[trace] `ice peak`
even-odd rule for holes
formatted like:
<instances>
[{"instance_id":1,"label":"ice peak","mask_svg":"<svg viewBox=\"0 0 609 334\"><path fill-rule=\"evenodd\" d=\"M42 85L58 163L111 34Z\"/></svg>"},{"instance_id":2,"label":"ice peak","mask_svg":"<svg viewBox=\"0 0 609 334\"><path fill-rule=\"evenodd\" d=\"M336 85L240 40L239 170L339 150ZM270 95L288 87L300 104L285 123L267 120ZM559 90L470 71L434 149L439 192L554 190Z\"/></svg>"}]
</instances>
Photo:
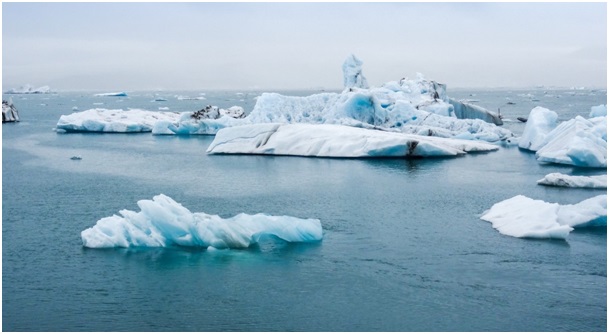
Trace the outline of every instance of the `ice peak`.
<instances>
[{"instance_id":1,"label":"ice peak","mask_svg":"<svg viewBox=\"0 0 609 334\"><path fill-rule=\"evenodd\" d=\"M350 54L346 59L342 66L344 79L344 87L347 88L353 88L351 87L368 89L369 87L368 83L362 72L362 66L363 62L354 55Z\"/></svg>"}]
</instances>

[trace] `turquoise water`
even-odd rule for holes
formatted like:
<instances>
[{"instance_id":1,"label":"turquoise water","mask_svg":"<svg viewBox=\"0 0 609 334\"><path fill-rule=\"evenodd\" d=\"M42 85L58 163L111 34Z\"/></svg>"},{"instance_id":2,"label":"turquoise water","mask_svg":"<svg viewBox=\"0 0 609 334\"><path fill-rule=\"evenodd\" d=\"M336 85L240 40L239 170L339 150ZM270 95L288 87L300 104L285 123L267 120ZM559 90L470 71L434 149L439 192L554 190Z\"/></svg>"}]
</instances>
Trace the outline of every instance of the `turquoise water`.
<instances>
[{"instance_id":1,"label":"turquoise water","mask_svg":"<svg viewBox=\"0 0 609 334\"><path fill-rule=\"evenodd\" d=\"M196 110L208 103L226 107L240 104L250 111L257 93L207 92L205 101L179 100L164 92L167 102L151 102L153 93L131 93L129 98L93 97L91 93L24 96L12 95L23 122L3 125L2 283L3 331L606 331L607 245L606 228L575 230L566 241L516 239L501 235L478 217L495 203L519 194L562 204L575 203L607 191L537 187L536 181L548 173L599 174L606 170L577 169L566 166L538 164L532 154L513 148L452 159L401 160L379 159L366 160L257 156L207 156L204 151L214 138L205 136L171 137L142 134L58 134L52 131L60 115L71 113L72 107L141 108L152 110L165 106L177 111ZM320 219L324 230L323 242L310 244L265 243L249 249L212 252L199 249L83 249L79 232L122 209L138 210L136 202L161 193L168 195L192 211L230 217L242 212ZM536 102L559 112L561 119L588 114L590 106L606 103L606 92L564 91L560 97ZM475 93L476 103L491 109L510 98L517 103L501 109L508 119L528 115L530 98L517 96L529 92L487 91L459 91L448 95L463 99ZM517 132L522 130L522 122L508 122L505 126ZM198 92L178 92L174 95L197 96ZM82 161L69 160L72 155L81 155Z\"/></svg>"}]
</instances>

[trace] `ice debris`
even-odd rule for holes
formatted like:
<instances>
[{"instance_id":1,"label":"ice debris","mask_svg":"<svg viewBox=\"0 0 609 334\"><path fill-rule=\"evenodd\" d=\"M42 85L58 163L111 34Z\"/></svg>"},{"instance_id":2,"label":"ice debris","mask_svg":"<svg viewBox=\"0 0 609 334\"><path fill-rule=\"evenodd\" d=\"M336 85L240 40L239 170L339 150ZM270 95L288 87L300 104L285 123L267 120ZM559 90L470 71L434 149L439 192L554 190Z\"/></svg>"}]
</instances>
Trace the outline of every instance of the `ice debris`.
<instances>
[{"instance_id":1,"label":"ice debris","mask_svg":"<svg viewBox=\"0 0 609 334\"><path fill-rule=\"evenodd\" d=\"M223 249L228 248L246 248L257 243L264 237L273 236L289 242L314 242L322 239L322 229L321 222L317 219L302 219L286 216L271 216L263 214L250 215L242 213L230 218L224 219L216 215L211 215L204 213L193 213L166 195L161 194L150 200L138 200L139 212L121 209L120 216L116 215L100 219L94 226L81 232L82 241L84 246L89 248L140 247L164 247L181 246Z\"/></svg>"},{"instance_id":2,"label":"ice debris","mask_svg":"<svg viewBox=\"0 0 609 334\"><path fill-rule=\"evenodd\" d=\"M522 195L518 195L514 197L495 204L480 219L493 223L492 227L496 229L502 234L509 236L521 238L543 238L566 239L568 235L574 228L594 226L606 226L607 218L607 195L600 195L573 205L562 205L532 199Z\"/></svg>"},{"instance_id":3,"label":"ice debris","mask_svg":"<svg viewBox=\"0 0 609 334\"><path fill-rule=\"evenodd\" d=\"M453 156L462 155L468 152L481 152L497 150L498 146L483 142L441 138L367 129L331 124L299 124L261 123L226 128L219 130L206 152L213 154L255 154L353 158L358 157L414 157Z\"/></svg>"},{"instance_id":4,"label":"ice debris","mask_svg":"<svg viewBox=\"0 0 609 334\"><path fill-rule=\"evenodd\" d=\"M598 105L600 106L595 106L591 107L591 111L589 115L589 118L607 116L607 106L605 105Z\"/></svg>"},{"instance_id":5,"label":"ice debris","mask_svg":"<svg viewBox=\"0 0 609 334\"><path fill-rule=\"evenodd\" d=\"M550 173L543 178L537 181L537 184L543 185L563 187L578 188L594 188L607 189L607 174L600 175L584 176L577 176L567 175L559 173Z\"/></svg>"}]
</instances>

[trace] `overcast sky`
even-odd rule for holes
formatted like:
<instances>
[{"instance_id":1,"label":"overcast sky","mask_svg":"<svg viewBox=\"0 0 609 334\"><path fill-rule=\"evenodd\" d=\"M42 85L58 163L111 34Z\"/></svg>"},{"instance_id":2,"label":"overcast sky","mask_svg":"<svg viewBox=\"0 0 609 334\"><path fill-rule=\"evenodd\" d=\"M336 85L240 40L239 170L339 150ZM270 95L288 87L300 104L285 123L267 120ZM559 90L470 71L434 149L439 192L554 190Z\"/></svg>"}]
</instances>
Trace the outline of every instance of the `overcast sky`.
<instances>
[{"instance_id":1,"label":"overcast sky","mask_svg":"<svg viewBox=\"0 0 609 334\"><path fill-rule=\"evenodd\" d=\"M372 86L406 77L414 78L417 72L451 87L483 87L564 86L607 87L607 3L305 3L61 3L2 3L2 60L3 90L25 84L48 85L57 90L240 89L257 89L342 88L342 63L351 52L364 62L363 72Z\"/></svg>"}]
</instances>

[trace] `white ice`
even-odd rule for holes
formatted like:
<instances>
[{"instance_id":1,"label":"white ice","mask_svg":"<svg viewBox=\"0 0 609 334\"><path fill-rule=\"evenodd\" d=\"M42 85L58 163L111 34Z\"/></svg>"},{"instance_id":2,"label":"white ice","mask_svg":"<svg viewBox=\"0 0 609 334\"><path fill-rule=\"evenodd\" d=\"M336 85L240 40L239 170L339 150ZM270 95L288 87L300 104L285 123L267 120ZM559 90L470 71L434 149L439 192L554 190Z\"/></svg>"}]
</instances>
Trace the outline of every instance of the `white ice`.
<instances>
[{"instance_id":1,"label":"white ice","mask_svg":"<svg viewBox=\"0 0 609 334\"><path fill-rule=\"evenodd\" d=\"M180 113L166 112L155 112L137 109L126 110L98 109L90 109L84 111L61 116L56 126L57 131L78 132L151 132L155 124L160 121L173 122L177 122L180 117Z\"/></svg>"},{"instance_id":2,"label":"white ice","mask_svg":"<svg viewBox=\"0 0 609 334\"><path fill-rule=\"evenodd\" d=\"M302 219L286 216L271 216L263 214L250 215L242 213L230 218L224 219L216 215L211 215L204 213L193 213L169 197L161 194L150 200L138 200L139 212L121 209L120 216L116 215L100 219L96 225L81 232L83 245L90 248L137 247L167 247L176 246L199 247L212 247L217 249L232 248L245 248L257 243L263 238L270 236L274 236L289 242L314 242L322 239L322 227L319 219Z\"/></svg>"},{"instance_id":3,"label":"white ice","mask_svg":"<svg viewBox=\"0 0 609 334\"><path fill-rule=\"evenodd\" d=\"M541 148L536 153L537 160L541 162L565 164L581 167L593 167L600 168L607 167L607 147L606 136L607 130L606 117L598 117L590 119L585 119L580 116L576 116L575 118L562 123L546 135Z\"/></svg>"},{"instance_id":4,"label":"white ice","mask_svg":"<svg viewBox=\"0 0 609 334\"><path fill-rule=\"evenodd\" d=\"M243 108L238 106L234 106L227 109L222 109L215 106L208 105L203 109L196 112L186 112L182 113L178 121L159 121L155 123L151 134L158 135L214 135L221 129L226 127L240 125L244 123L242 119L245 115Z\"/></svg>"},{"instance_id":5,"label":"white ice","mask_svg":"<svg viewBox=\"0 0 609 334\"><path fill-rule=\"evenodd\" d=\"M328 157L407 157L453 156L465 154L467 152L481 152L497 150L497 146L483 142L440 138L366 129L332 124L295 124L261 123L225 128L220 130L206 152L213 154L256 154Z\"/></svg>"},{"instance_id":6,"label":"white ice","mask_svg":"<svg viewBox=\"0 0 609 334\"><path fill-rule=\"evenodd\" d=\"M369 86L367 80L364 76L362 72L362 66L363 62L354 55L352 54L345 60L342 66L343 72L343 79L345 88L350 88L354 87L367 89Z\"/></svg>"},{"instance_id":7,"label":"white ice","mask_svg":"<svg viewBox=\"0 0 609 334\"><path fill-rule=\"evenodd\" d=\"M187 117L181 118L178 123L163 119L153 126L153 134L213 134L225 127L259 123L281 123L338 124L362 128L367 128L439 137L486 141L490 142L505 141L514 137L511 132L492 123L501 124L500 117L480 107L449 99L446 95L446 86L433 81L426 80L421 74L417 74L417 78L412 80L404 78L398 81L387 82L383 86L370 88L362 74L361 61L351 54L343 64L345 89L342 93L322 93L303 97L287 96L274 93L264 93L256 99L256 104L247 117L236 121L226 117L211 117L212 121L203 120L195 122ZM233 119L241 116L225 113Z\"/></svg>"},{"instance_id":8,"label":"white ice","mask_svg":"<svg viewBox=\"0 0 609 334\"><path fill-rule=\"evenodd\" d=\"M546 136L550 132L556 127L558 116L554 111L541 107L536 107L531 110L522 135L519 140L519 147L527 150L536 151L543 146Z\"/></svg>"},{"instance_id":9,"label":"white ice","mask_svg":"<svg viewBox=\"0 0 609 334\"><path fill-rule=\"evenodd\" d=\"M480 219L493 223L492 227L496 229L502 234L514 237L525 238L545 238L566 239L569 233L575 227L598 226L606 226L607 216L607 195L600 195L573 205L560 205L556 203L548 203L541 200L535 200L522 195L518 195L514 197L495 204Z\"/></svg>"},{"instance_id":10,"label":"white ice","mask_svg":"<svg viewBox=\"0 0 609 334\"><path fill-rule=\"evenodd\" d=\"M600 175L584 176L577 176L567 175L559 173L550 173L543 178L537 181L538 184L543 185L563 187L580 188L594 188L607 189L607 174Z\"/></svg>"}]
</instances>

